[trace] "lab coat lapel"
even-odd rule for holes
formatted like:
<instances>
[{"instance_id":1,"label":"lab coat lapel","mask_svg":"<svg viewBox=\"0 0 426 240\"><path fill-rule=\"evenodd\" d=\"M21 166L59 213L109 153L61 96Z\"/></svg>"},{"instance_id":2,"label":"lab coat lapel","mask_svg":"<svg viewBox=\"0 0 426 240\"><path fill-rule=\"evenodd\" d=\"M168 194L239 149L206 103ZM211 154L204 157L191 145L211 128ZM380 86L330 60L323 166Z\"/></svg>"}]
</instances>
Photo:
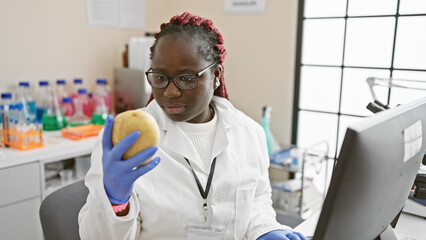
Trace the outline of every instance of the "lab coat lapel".
<instances>
[{"instance_id":1,"label":"lab coat lapel","mask_svg":"<svg viewBox=\"0 0 426 240\"><path fill-rule=\"evenodd\" d=\"M214 95L213 100L214 106L219 114L218 115L218 124L213 147L212 152L212 156L215 157L222 153L229 145L229 141L228 137L233 128L242 125L240 118L235 112L232 105L225 99L221 97L215 96Z\"/></svg>"},{"instance_id":2,"label":"lab coat lapel","mask_svg":"<svg viewBox=\"0 0 426 240\"><path fill-rule=\"evenodd\" d=\"M218 124L214 142L212 150L212 158L216 157L217 156L223 152L225 150L229 143L227 133L229 132L228 131L223 123L219 123L221 124Z\"/></svg>"},{"instance_id":3,"label":"lab coat lapel","mask_svg":"<svg viewBox=\"0 0 426 240\"><path fill-rule=\"evenodd\" d=\"M172 121L168 121L167 125L167 129L164 138L164 145L170 150L182 156L183 161L185 156L190 162L192 167L204 172L204 168L202 162L198 153L193 145L191 141L183 131Z\"/></svg>"}]
</instances>

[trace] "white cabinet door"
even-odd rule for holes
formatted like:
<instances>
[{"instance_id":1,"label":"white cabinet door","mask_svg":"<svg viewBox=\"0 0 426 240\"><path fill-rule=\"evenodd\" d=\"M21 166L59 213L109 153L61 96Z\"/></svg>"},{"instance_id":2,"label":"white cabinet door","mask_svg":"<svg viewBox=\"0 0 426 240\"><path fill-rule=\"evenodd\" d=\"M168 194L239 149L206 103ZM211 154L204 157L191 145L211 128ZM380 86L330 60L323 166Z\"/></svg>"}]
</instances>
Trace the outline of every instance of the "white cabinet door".
<instances>
[{"instance_id":1,"label":"white cabinet door","mask_svg":"<svg viewBox=\"0 0 426 240\"><path fill-rule=\"evenodd\" d=\"M41 195L41 180L40 167L39 162L33 162L27 164L14 166L12 167L0 169L0 191L1 195L0 200L0 208L5 205L13 204L13 203L27 199L36 197Z\"/></svg>"},{"instance_id":2,"label":"white cabinet door","mask_svg":"<svg viewBox=\"0 0 426 240\"><path fill-rule=\"evenodd\" d=\"M0 227L1 239L43 239L43 235L39 218L39 210L41 202L41 169L38 161L26 164L0 169Z\"/></svg>"},{"instance_id":3,"label":"white cabinet door","mask_svg":"<svg viewBox=\"0 0 426 240\"><path fill-rule=\"evenodd\" d=\"M39 197L15 203L11 205L4 206L0 208L0 227L1 239L24 239L39 240L43 240L42 230L39 218L39 210L41 202Z\"/></svg>"}]
</instances>

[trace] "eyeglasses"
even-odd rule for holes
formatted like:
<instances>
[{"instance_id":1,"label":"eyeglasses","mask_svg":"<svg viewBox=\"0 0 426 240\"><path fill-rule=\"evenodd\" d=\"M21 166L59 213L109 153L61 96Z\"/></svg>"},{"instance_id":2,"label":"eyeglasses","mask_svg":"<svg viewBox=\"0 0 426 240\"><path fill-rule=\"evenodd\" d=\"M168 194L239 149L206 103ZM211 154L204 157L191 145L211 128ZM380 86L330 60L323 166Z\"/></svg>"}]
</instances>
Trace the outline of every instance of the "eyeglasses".
<instances>
[{"instance_id":1,"label":"eyeglasses","mask_svg":"<svg viewBox=\"0 0 426 240\"><path fill-rule=\"evenodd\" d=\"M198 84L199 77L205 72L218 63L216 61L208 66L197 73L183 74L178 75L171 77L168 76L160 73L155 72L151 72L149 71L153 69L152 68L148 69L145 73L148 81L149 83L153 88L162 89L166 88L172 80L174 83L179 89L184 90L188 90L196 88Z\"/></svg>"}]
</instances>

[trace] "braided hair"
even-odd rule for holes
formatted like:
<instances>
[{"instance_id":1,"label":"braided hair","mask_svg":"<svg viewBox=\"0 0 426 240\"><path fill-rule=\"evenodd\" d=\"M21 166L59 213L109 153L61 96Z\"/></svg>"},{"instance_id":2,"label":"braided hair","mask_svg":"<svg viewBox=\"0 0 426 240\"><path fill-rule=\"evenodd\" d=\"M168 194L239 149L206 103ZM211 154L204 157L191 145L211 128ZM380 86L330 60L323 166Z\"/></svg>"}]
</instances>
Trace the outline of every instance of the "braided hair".
<instances>
[{"instance_id":1,"label":"braided hair","mask_svg":"<svg viewBox=\"0 0 426 240\"><path fill-rule=\"evenodd\" d=\"M205 60L217 62L222 66L222 73L219 80L220 84L218 88L214 92L215 95L229 99L226 87L224 81L224 68L223 63L225 58L226 52L222 35L213 24L211 20L200 17L187 12L184 12L183 14L172 17L168 23L161 24L160 31L154 35L155 41L153 45L150 49L151 53L150 58L151 60L155 52L155 48L160 38L165 35L174 33L185 34L198 40L198 52L207 59ZM153 95L152 93L148 103L153 100Z\"/></svg>"}]
</instances>

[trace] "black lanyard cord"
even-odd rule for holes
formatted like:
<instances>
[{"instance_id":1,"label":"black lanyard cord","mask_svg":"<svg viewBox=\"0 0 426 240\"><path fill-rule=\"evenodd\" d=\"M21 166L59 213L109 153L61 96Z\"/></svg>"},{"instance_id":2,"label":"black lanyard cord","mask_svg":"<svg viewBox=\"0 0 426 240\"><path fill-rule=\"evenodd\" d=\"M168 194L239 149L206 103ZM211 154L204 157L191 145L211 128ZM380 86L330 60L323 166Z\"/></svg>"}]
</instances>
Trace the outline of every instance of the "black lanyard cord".
<instances>
[{"instance_id":1,"label":"black lanyard cord","mask_svg":"<svg viewBox=\"0 0 426 240\"><path fill-rule=\"evenodd\" d=\"M207 182L206 186L206 190L204 190L199 180L188 159L186 157L185 159L189 165L196 181L200 193L204 200L206 200L208 195L212 180L214 173L215 168L216 156L213 160L212 165L211 163L210 171Z\"/></svg>"}]
</instances>

